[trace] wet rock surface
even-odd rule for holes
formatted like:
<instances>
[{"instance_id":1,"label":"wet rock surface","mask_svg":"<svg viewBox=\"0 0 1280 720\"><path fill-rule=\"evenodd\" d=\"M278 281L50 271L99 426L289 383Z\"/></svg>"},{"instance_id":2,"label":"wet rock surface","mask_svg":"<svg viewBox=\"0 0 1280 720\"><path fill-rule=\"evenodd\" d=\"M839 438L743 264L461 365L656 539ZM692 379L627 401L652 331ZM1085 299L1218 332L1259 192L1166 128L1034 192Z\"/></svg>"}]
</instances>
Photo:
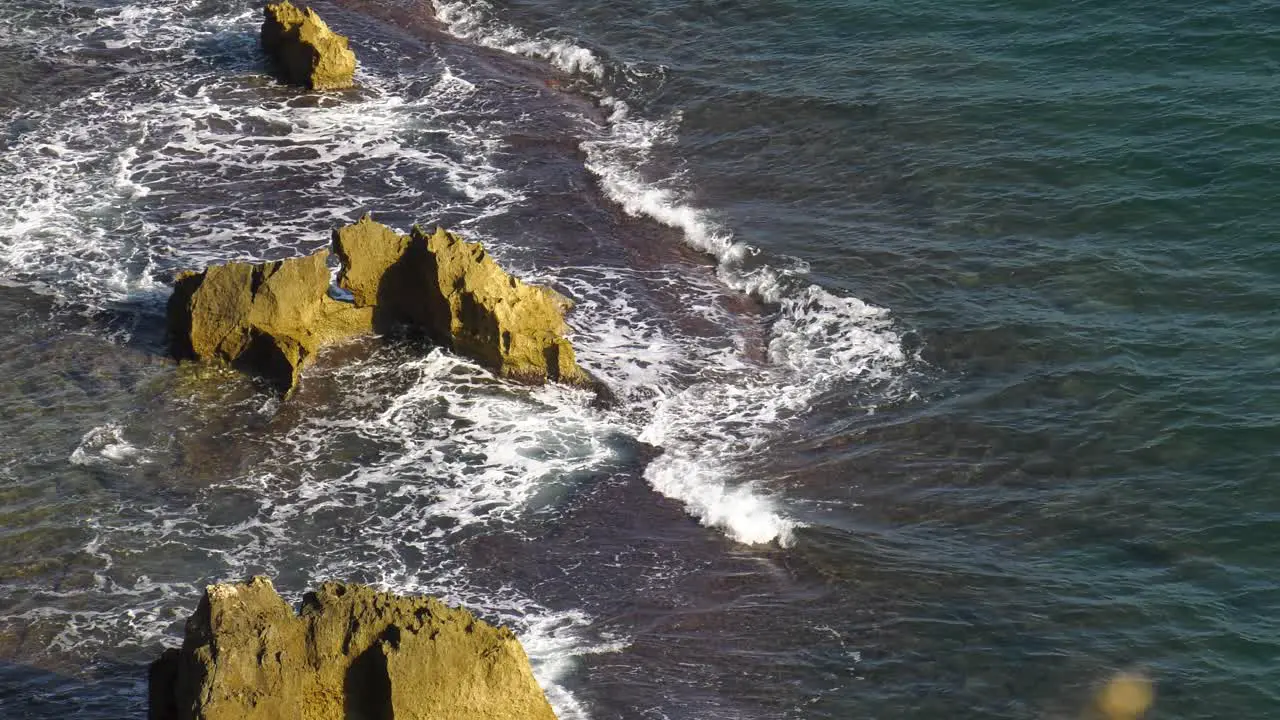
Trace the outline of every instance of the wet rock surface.
<instances>
[{"instance_id":1,"label":"wet rock surface","mask_svg":"<svg viewBox=\"0 0 1280 720\"><path fill-rule=\"evenodd\" d=\"M261 38L263 48L274 60L284 81L314 90L334 90L352 87L356 63L355 55L350 49L346 37L333 32L316 12L309 7L300 8L287 1L276 3L270 3L265 6Z\"/></svg>"}]
</instances>

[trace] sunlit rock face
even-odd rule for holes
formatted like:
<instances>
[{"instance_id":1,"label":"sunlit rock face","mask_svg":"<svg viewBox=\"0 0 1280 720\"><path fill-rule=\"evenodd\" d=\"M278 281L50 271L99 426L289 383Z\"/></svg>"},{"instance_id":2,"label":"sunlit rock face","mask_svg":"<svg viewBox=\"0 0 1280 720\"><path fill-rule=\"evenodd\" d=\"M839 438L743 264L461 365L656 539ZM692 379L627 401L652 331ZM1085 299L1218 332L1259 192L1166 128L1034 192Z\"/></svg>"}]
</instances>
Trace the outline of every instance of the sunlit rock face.
<instances>
[{"instance_id":1,"label":"sunlit rock face","mask_svg":"<svg viewBox=\"0 0 1280 720\"><path fill-rule=\"evenodd\" d=\"M438 227L431 233L415 226L408 236L401 236L367 217L334 233L333 246L344 267L338 285L352 293L356 306L377 306L377 322L399 322L419 327L436 341L474 359L501 375L531 382L549 381L588 386L594 382L577 364L573 348L565 336L568 331L564 316L573 303L550 288L527 284L504 271L479 243L469 243Z\"/></svg>"},{"instance_id":2,"label":"sunlit rock face","mask_svg":"<svg viewBox=\"0 0 1280 720\"><path fill-rule=\"evenodd\" d=\"M534 677L522 647L511 631L486 624L464 609L448 607L434 598L398 596L355 584L329 582L305 596L296 615L265 577L255 577L246 583L210 585L187 623L183 647L166 651L150 669L149 720L278 720L283 717L323 720L554 720L554 713Z\"/></svg>"},{"instance_id":3,"label":"sunlit rock face","mask_svg":"<svg viewBox=\"0 0 1280 720\"><path fill-rule=\"evenodd\" d=\"M314 90L331 90L348 88L353 85L356 60L354 53L349 49L347 38L332 31L316 12L309 7L299 8L287 1L265 5L261 39L264 50L275 60L284 81Z\"/></svg>"},{"instance_id":4,"label":"sunlit rock face","mask_svg":"<svg viewBox=\"0 0 1280 720\"><path fill-rule=\"evenodd\" d=\"M603 390L577 363L564 316L573 303L550 288L528 284L504 272L479 243L469 243L440 228L429 234L417 226L405 237L367 217L333 232L333 248L341 263L337 286L351 295L349 300L332 297L328 249L305 257L262 263L230 263L178 275L168 307L169 344L174 358L226 365L261 378L287 397L296 389L302 372L323 346L363 334L408 327L504 376L532 383L557 382Z\"/></svg>"}]
</instances>

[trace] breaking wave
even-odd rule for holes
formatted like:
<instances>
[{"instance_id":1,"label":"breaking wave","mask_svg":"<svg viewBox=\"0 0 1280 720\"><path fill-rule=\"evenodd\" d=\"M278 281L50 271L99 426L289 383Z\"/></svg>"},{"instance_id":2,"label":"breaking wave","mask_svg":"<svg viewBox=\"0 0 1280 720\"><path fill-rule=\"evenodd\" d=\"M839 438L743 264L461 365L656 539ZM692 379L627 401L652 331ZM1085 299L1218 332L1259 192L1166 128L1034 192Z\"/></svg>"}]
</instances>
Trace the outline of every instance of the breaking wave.
<instances>
[{"instance_id":1,"label":"breaking wave","mask_svg":"<svg viewBox=\"0 0 1280 720\"><path fill-rule=\"evenodd\" d=\"M433 5L438 19L456 36L484 46L505 51L514 54L546 61L563 72L588 76L603 81L606 67L593 51L568 40L531 36L523 31L498 19L494 8L482 0L463 1L433 0Z\"/></svg>"},{"instance_id":2,"label":"breaking wave","mask_svg":"<svg viewBox=\"0 0 1280 720\"><path fill-rule=\"evenodd\" d=\"M791 259L764 260L765 252L740 241L708 210L688 203L676 177L648 175L653 148L670 143L677 133L680 115L657 119L638 116L618 94L640 74L628 66L611 67L598 54L567 39L536 36L502 21L493 7L482 0L434 1L438 17L454 35L490 47L550 62L556 69L591 81L592 93L607 118L598 135L581 141L587 169L595 176L603 193L630 215L643 216L679 231L688 245L715 258L717 275L726 287L751 295L775 309L766 341L768 365L745 363L736 349L699 348L651 327L625 345L642 352L665 346L668 358L688 352L702 356L693 384L660 386L649 408L651 419L640 428L640 438L663 448L665 453L649 465L645 476L655 490L682 503L701 523L721 529L738 542L790 544L798 522L785 511L785 501L758 484L741 482L735 467L763 445L792 416L834 383L857 379L880 381L893 379L907 359L888 311L852 297L841 297L805 280L805 264ZM634 388L635 375L613 373L605 362L593 369L638 395L647 390ZM617 364L620 345L616 331L600 352ZM584 354L590 357L600 337L586 331Z\"/></svg>"}]
</instances>

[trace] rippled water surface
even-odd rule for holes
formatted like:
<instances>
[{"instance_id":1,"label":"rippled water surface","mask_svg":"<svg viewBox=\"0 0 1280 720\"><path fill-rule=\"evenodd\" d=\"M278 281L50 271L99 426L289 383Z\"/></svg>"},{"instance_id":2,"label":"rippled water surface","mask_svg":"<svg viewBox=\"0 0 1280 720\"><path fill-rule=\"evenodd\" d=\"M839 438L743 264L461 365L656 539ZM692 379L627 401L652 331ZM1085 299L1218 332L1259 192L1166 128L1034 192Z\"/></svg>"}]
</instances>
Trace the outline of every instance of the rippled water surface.
<instances>
[{"instance_id":1,"label":"rippled water surface","mask_svg":"<svg viewBox=\"0 0 1280 720\"><path fill-rule=\"evenodd\" d=\"M1156 718L1270 717L1280 711L1280 494L1270 485L1278 470L1280 218L1273 210L1279 16L1268 2L974 3L815 1L582 3L575 0L343 0L315 5L360 54L359 88L320 96L278 86L256 47L259 7L249 0L12 0L0 19L0 423L0 716L30 718L143 716L146 663L175 642L204 584L267 572L292 596L330 577L443 596L517 630L561 718L1078 718L1098 684L1119 670L1143 671L1157 682ZM439 221L485 243L508 268L572 296L575 346L620 399L605 409L578 391L511 385L446 352L392 338L367 338L326 352L286 404L242 378L167 361L162 326L168 280L176 270L226 260L288 257L324 246L331 228L367 211L397 228Z\"/></svg>"}]
</instances>

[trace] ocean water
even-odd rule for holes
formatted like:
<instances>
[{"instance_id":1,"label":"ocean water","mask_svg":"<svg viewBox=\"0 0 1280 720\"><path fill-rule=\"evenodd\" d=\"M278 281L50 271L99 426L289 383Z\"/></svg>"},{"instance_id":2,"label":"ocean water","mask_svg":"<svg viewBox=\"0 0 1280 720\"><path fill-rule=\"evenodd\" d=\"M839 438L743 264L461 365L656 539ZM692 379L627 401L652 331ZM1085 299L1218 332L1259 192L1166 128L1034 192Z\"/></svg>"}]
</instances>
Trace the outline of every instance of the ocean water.
<instances>
[{"instance_id":1,"label":"ocean water","mask_svg":"<svg viewBox=\"0 0 1280 720\"><path fill-rule=\"evenodd\" d=\"M311 95L275 83L257 46L260 6L248 0L7 0L0 9L0 504L0 718L143 717L146 663L174 643L205 584L268 572L291 598L329 577L442 596L516 629L561 719L1076 718L1115 672L1139 671L1155 681L1157 718L1265 718L1280 714L1280 496L1272 481L1280 470L1280 215L1276 211L1280 12L1265 2L962 3L813 0L587 3L576 0L336 0L315 5L360 55L357 90ZM445 351L368 338L326 352L287 404L234 375L175 365L166 358L162 319L172 273L214 261L287 257L325 246L330 229L367 211L396 228L437 221L485 243L507 268L569 294L579 358L618 394L617 407L597 409L583 392L510 384Z\"/></svg>"}]
</instances>

